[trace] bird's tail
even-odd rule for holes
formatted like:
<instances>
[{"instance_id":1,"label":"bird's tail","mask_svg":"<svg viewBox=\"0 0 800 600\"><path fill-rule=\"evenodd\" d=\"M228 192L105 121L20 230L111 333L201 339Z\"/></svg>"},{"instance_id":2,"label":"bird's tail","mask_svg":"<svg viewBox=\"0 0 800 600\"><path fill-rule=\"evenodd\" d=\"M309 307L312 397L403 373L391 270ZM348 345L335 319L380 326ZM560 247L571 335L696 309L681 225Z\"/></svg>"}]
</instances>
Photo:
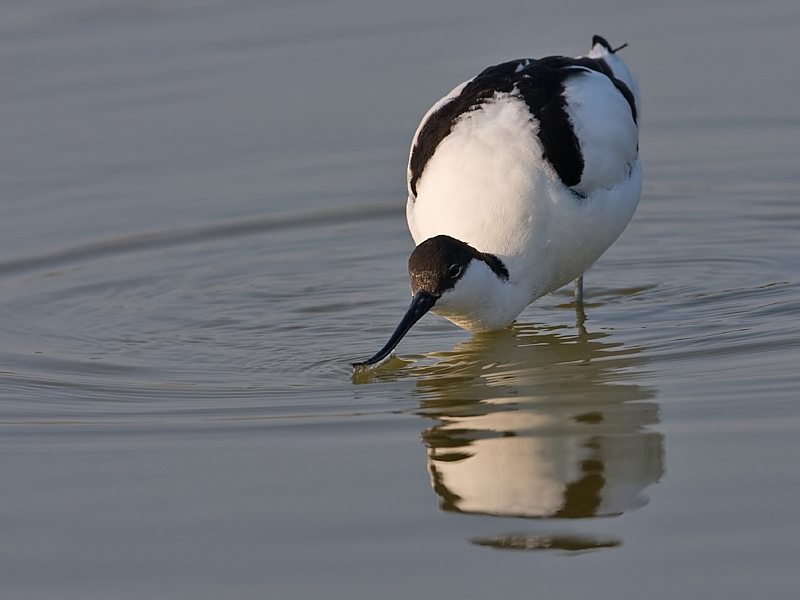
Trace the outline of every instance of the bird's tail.
<instances>
[{"instance_id":1,"label":"bird's tail","mask_svg":"<svg viewBox=\"0 0 800 600\"><path fill-rule=\"evenodd\" d=\"M641 101L638 83L632 75L623 61L618 57L616 53L628 45L624 44L616 48L612 48L606 39L598 35L594 35L592 41L592 47L590 51L586 56L591 58L604 60L609 66L617 79L623 82L631 91L635 100L637 114L641 114Z\"/></svg>"}]
</instances>

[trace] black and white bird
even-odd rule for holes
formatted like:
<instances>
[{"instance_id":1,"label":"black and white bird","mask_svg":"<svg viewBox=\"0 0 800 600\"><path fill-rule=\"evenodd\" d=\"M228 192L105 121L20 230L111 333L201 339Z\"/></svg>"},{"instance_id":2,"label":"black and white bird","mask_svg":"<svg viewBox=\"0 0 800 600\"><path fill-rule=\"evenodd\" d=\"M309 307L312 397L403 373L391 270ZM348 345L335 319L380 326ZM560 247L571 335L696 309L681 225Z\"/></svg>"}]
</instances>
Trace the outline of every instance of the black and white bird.
<instances>
[{"instance_id":1,"label":"black and white bird","mask_svg":"<svg viewBox=\"0 0 800 600\"><path fill-rule=\"evenodd\" d=\"M407 221L416 246L408 262L413 302L389 341L374 357L353 366L373 365L388 356L408 330L428 311L445 317L462 328L480 332L506 328L532 301L575 280L578 287L584 273L621 234L635 212L641 192L642 172L638 149L638 118L641 103L638 86L616 51L604 38L595 35L589 54L575 58L560 56L515 60L490 67L441 98L425 115L413 139L408 168Z\"/></svg>"}]
</instances>

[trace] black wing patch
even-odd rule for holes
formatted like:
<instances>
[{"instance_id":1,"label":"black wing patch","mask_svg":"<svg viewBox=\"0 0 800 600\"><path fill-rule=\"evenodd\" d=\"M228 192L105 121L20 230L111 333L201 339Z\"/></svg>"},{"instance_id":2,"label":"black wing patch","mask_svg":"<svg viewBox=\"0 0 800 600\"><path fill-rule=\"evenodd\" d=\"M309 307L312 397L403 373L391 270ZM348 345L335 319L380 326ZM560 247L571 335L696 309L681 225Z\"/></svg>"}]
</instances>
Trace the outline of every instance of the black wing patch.
<instances>
[{"instance_id":1,"label":"black wing patch","mask_svg":"<svg viewBox=\"0 0 800 600\"><path fill-rule=\"evenodd\" d=\"M634 96L624 83L616 79L607 63L601 59L553 56L540 59L521 59L489 67L465 85L461 92L430 115L421 128L411 153L409 164L409 186L413 196L417 197L417 183L439 144L448 136L462 115L478 109L499 94L515 95L525 102L531 114L539 123L539 136L543 149L543 156L553 167L564 184L571 188L579 183L583 173L584 163L577 138L567 112L564 83L567 78L585 70L596 71L608 76L630 105L634 122L636 118Z\"/></svg>"}]
</instances>

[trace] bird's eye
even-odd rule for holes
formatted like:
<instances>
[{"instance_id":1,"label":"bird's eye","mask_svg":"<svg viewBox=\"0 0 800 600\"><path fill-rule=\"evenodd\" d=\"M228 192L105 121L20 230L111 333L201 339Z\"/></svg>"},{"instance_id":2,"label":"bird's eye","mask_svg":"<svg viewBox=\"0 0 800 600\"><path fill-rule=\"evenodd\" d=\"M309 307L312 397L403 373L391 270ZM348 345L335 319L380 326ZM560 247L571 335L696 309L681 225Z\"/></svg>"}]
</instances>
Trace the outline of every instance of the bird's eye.
<instances>
[{"instance_id":1,"label":"bird's eye","mask_svg":"<svg viewBox=\"0 0 800 600\"><path fill-rule=\"evenodd\" d=\"M452 278L457 278L462 274L463 268L460 264L454 264L449 267L449 276Z\"/></svg>"}]
</instances>

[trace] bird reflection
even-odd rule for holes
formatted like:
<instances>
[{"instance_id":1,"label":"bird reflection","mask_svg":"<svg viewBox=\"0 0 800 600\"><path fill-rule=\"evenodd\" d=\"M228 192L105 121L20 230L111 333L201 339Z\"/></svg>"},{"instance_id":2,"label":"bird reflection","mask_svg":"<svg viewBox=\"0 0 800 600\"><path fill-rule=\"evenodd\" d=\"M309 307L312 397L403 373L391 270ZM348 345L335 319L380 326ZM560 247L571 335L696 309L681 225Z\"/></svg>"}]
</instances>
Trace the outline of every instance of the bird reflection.
<instances>
[{"instance_id":1,"label":"bird reflection","mask_svg":"<svg viewBox=\"0 0 800 600\"><path fill-rule=\"evenodd\" d=\"M637 350L614 342L612 335L570 328L543 328L530 325L519 325L499 332L478 335L449 352L429 356L438 362L415 367L421 414L437 422L421 434L428 449L428 466L433 487L444 511L542 519L579 519L618 515L646 504L643 489L658 481L664 471L662 435L648 428L658 422L658 405L652 401L654 390L630 382L630 371L646 362ZM517 532L490 544L483 540L474 543L507 547L511 538L528 535ZM609 547L607 540L597 547Z\"/></svg>"}]
</instances>

